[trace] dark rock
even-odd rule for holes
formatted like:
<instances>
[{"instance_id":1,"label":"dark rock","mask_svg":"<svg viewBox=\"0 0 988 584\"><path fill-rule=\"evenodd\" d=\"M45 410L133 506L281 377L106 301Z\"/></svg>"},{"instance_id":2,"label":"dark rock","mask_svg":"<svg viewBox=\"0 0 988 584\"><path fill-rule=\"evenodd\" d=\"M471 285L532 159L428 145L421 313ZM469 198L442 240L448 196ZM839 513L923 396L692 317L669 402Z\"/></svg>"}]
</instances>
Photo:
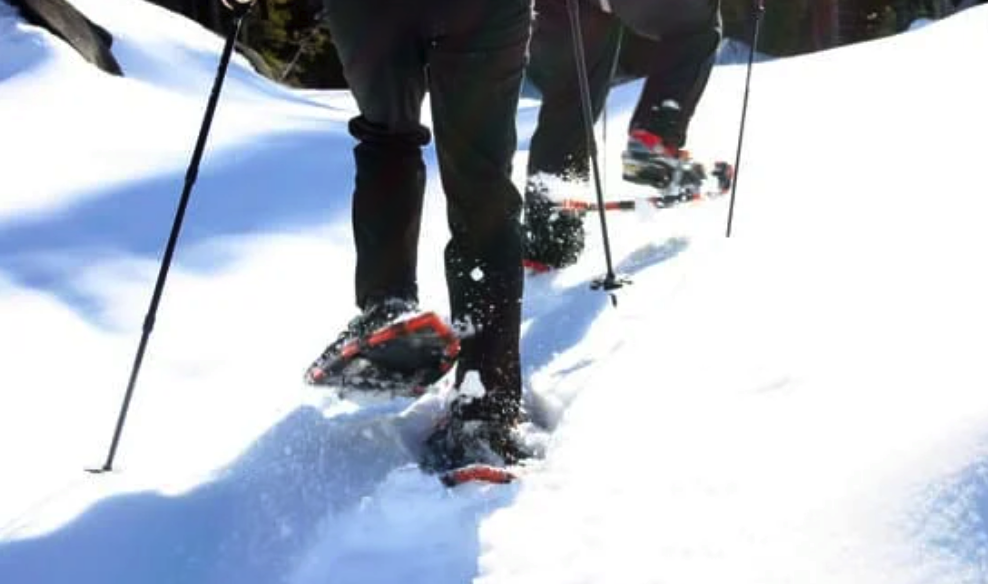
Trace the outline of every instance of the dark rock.
<instances>
[{"instance_id":1,"label":"dark rock","mask_svg":"<svg viewBox=\"0 0 988 584\"><path fill-rule=\"evenodd\" d=\"M91 21L66 0L8 0L11 5L18 9L27 21L50 31L65 41L89 61L108 73L116 75L123 75L122 69L111 52L112 36L109 32Z\"/></svg>"}]
</instances>

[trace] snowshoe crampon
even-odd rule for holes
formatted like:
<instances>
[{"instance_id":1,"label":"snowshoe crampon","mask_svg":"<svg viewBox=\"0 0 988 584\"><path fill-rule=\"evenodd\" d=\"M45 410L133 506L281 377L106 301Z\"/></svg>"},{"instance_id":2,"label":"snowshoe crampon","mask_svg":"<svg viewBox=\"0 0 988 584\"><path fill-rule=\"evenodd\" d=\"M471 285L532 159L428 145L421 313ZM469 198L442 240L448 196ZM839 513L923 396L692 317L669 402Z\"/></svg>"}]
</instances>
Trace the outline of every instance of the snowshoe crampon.
<instances>
[{"instance_id":1,"label":"snowshoe crampon","mask_svg":"<svg viewBox=\"0 0 988 584\"><path fill-rule=\"evenodd\" d=\"M425 312L383 326L364 335L353 336L331 346L307 370L305 379L308 384L318 386L334 386L346 391L366 391L415 396L423 393L427 387L442 378L454 365L459 354L460 342L455 330L435 313Z\"/></svg>"}]
</instances>

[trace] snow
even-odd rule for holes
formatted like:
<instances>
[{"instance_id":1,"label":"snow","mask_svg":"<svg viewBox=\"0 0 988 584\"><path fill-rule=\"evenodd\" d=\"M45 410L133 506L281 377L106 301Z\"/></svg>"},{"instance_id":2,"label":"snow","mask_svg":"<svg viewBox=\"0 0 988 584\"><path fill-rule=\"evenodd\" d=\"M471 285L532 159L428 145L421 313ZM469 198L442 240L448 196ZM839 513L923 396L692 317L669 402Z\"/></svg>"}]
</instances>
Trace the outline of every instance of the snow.
<instances>
[{"instance_id":1,"label":"snow","mask_svg":"<svg viewBox=\"0 0 988 584\"><path fill-rule=\"evenodd\" d=\"M634 282L616 292L617 304L586 284L604 268L599 224L588 220L588 250L573 269L527 280L522 348L528 406L553 431L545 454L515 485L446 489L414 468L414 446L441 412L441 394L415 403L333 404L301 383L302 370L353 314L349 214L352 142L345 129L355 107L347 92L295 92L260 79L239 56L230 70L112 473L94 476L83 470L103 464L223 40L157 7L134 0L77 0L73 3L113 33L125 79L104 75L0 1L0 552L0 582L285 583L499 582L988 583L988 377L982 361L988 327L988 288L982 275L987 204L981 169L987 124L988 83L982 74L988 7L978 7L904 35L810 55L756 63L731 238L726 240L727 198L672 210L608 215L615 265ZM701 160L734 159L745 68L718 65L691 130L690 148ZM610 197L636 193L619 178L621 138L640 86L623 84L612 95L602 158ZM444 313L446 302L441 256L445 229L423 229L420 280L423 300ZM430 148L426 225L445 225L434 153ZM519 185L538 103L526 98L519 112Z\"/></svg>"},{"instance_id":2,"label":"snow","mask_svg":"<svg viewBox=\"0 0 988 584\"><path fill-rule=\"evenodd\" d=\"M746 64L751 57L757 62L762 62L772 58L764 53L757 52L752 57L750 43L731 38L724 38L721 43L718 52L717 63L721 65L740 64Z\"/></svg>"}]
</instances>

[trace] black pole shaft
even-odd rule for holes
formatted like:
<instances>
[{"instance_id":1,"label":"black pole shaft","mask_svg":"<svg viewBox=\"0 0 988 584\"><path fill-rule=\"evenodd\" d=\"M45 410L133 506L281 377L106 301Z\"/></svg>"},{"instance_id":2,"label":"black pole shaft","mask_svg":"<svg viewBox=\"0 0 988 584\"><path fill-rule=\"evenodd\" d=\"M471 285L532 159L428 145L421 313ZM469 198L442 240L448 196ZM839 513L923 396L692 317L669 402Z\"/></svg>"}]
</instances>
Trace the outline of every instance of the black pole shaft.
<instances>
[{"instance_id":1,"label":"black pole shaft","mask_svg":"<svg viewBox=\"0 0 988 584\"><path fill-rule=\"evenodd\" d=\"M603 188L601 183L596 143L593 131L594 124L583 40L579 17L579 0L566 0L569 13L580 94L583 117L583 122L598 205L602 210L599 214L602 232L607 273L602 286L607 290L621 287L614 273L608 232L604 207Z\"/></svg>"},{"instance_id":2,"label":"black pole shaft","mask_svg":"<svg viewBox=\"0 0 988 584\"><path fill-rule=\"evenodd\" d=\"M199 166L201 161L227 69L242 22L242 17L237 17L226 40L199 134L185 178L185 182L161 264L147 314L144 321L142 334L131 370L127 387L107 457L103 466L93 472L107 472L111 470L145 353L149 338L154 326L157 312L179 236L192 189L198 175Z\"/></svg>"},{"instance_id":3,"label":"black pole shaft","mask_svg":"<svg viewBox=\"0 0 988 584\"><path fill-rule=\"evenodd\" d=\"M727 238L731 237L736 195L736 191L739 175L743 142L749 97L753 63L760 32L761 18L764 12L764 0L753 0L754 21L748 61L742 111L734 169L726 233Z\"/></svg>"}]
</instances>

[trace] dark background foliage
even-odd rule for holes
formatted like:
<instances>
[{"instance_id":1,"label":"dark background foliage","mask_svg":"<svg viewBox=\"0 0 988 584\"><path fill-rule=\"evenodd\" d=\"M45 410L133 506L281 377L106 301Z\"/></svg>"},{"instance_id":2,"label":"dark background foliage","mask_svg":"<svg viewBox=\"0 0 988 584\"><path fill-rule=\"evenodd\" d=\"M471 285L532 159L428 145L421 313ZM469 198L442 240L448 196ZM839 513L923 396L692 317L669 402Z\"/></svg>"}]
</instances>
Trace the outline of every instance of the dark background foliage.
<instances>
[{"instance_id":1,"label":"dark background foliage","mask_svg":"<svg viewBox=\"0 0 988 584\"><path fill-rule=\"evenodd\" d=\"M764 0L766 9L758 48L761 52L775 56L789 56L882 37L904 31L916 18L940 18L950 15L958 5L972 0ZM258 0L248 19L241 40L241 49L265 75L294 86L316 88L346 87L329 32L321 22L322 0ZM228 30L229 16L216 0L150 0L184 15L221 34ZM722 0L722 11L726 36L740 40L750 39L754 0Z\"/></svg>"}]
</instances>

